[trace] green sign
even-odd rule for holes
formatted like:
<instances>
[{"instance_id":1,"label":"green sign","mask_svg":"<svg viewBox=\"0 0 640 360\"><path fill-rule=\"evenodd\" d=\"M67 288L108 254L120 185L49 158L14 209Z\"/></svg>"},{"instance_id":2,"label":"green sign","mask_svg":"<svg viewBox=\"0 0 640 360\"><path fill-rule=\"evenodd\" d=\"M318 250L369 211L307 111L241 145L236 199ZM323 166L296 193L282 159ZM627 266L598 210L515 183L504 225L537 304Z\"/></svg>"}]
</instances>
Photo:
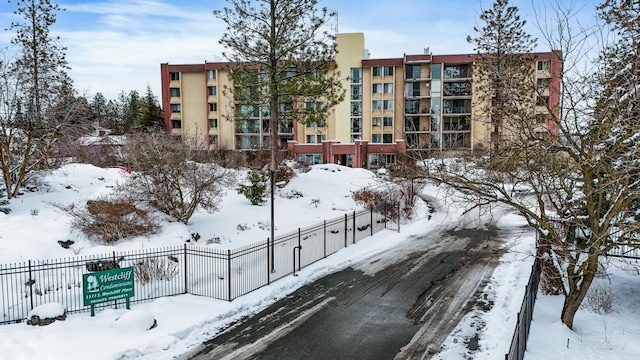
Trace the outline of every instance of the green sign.
<instances>
[{"instance_id":1,"label":"green sign","mask_svg":"<svg viewBox=\"0 0 640 360\"><path fill-rule=\"evenodd\" d=\"M83 276L83 294L84 306L91 306L98 303L113 301L121 299L129 298L134 296L134 271L133 267L129 267L85 274Z\"/></svg>"}]
</instances>

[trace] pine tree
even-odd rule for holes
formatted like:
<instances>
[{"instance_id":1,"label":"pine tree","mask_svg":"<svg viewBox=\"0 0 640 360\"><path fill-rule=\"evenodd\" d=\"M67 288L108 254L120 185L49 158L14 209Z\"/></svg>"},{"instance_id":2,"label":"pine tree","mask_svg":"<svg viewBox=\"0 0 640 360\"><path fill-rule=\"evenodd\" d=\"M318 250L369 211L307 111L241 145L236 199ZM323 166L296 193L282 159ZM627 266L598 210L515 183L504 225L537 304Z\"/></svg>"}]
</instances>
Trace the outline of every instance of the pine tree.
<instances>
[{"instance_id":1,"label":"pine tree","mask_svg":"<svg viewBox=\"0 0 640 360\"><path fill-rule=\"evenodd\" d=\"M224 89L223 94L232 98L237 105L228 116L231 121L244 122L252 113L265 112L268 117L271 151L271 236L272 240L274 226L273 213L274 175L277 169L277 154L280 143L278 136L280 125L291 127L294 121L304 123L324 120L333 107L345 97L339 80L340 74L335 67L335 36L324 30L336 14L318 6L319 0L282 1L274 0L227 0L229 6L213 13L227 25L227 31L219 41L228 51L222 54L230 63L230 79L233 86Z\"/></svg>"},{"instance_id":2,"label":"pine tree","mask_svg":"<svg viewBox=\"0 0 640 360\"><path fill-rule=\"evenodd\" d=\"M164 126L164 121L163 112L156 97L149 86L147 86L147 91L145 97L141 99L140 110L134 121L133 127L139 131L156 131L162 129Z\"/></svg>"},{"instance_id":3,"label":"pine tree","mask_svg":"<svg viewBox=\"0 0 640 360\"><path fill-rule=\"evenodd\" d=\"M102 124L106 121L107 117L107 100L105 96L101 92L97 92L93 97L91 101L91 108L92 112L90 118L91 121L96 121L100 124Z\"/></svg>"},{"instance_id":4,"label":"pine tree","mask_svg":"<svg viewBox=\"0 0 640 360\"><path fill-rule=\"evenodd\" d=\"M512 128L511 123L520 121L529 121L533 116L531 109L532 96L535 92L533 59L525 54L531 53L537 41L524 31L525 21L520 18L517 7L509 5L509 0L496 0L489 9L482 11L480 19L485 25L481 27L474 26L476 37L467 36L467 41L475 46L477 54L477 64L473 69L477 84L475 91L482 106L481 115L489 118L493 129L491 140L493 150L499 150L501 141L506 141L510 136L504 133L507 129Z\"/></svg>"},{"instance_id":5,"label":"pine tree","mask_svg":"<svg viewBox=\"0 0 640 360\"><path fill-rule=\"evenodd\" d=\"M0 124L0 165L8 199L18 195L19 189L38 170L45 165L51 149L61 134L61 120L66 120L71 113L68 108L60 109L61 99L71 82L66 73L68 67L64 47L60 45L59 38L51 36L50 27L56 22L56 14L61 8L47 0L16 0L16 20L11 23L10 30L15 31L15 36L12 40L18 51L17 57L2 69L0 100L4 107L3 120Z\"/></svg>"}]
</instances>

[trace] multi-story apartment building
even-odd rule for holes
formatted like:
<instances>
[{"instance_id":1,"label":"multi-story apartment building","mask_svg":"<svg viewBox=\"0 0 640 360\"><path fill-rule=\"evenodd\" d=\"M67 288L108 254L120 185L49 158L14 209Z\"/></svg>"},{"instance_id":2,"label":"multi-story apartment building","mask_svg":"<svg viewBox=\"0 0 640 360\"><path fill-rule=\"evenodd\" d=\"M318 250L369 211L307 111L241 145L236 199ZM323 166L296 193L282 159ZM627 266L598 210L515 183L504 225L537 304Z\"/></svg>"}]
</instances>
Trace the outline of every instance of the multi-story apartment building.
<instances>
[{"instance_id":1,"label":"multi-story apartment building","mask_svg":"<svg viewBox=\"0 0 640 360\"><path fill-rule=\"evenodd\" d=\"M480 97L474 91L474 69L475 54L434 55L425 50L423 54L405 55L397 58L371 59L366 49L362 32L336 35L337 52L335 63L343 78L343 87L347 92L344 102L337 105L325 121L305 125L294 121L279 126L279 141L299 162L318 163L339 163L347 166L372 168L395 162L397 152L412 152L457 149L473 149L480 146L488 146L496 131L494 125L482 115ZM206 144L210 149L219 147L241 150L250 150L265 147L269 142L267 109L253 109L250 117L239 122L225 120L231 99L223 96L221 89L230 86L226 62L206 62L202 64L177 65L161 63L162 99L166 125L171 134ZM559 93L551 89L559 89L560 65L557 54L550 52L532 54L536 80L539 87L538 105L535 109L541 136L555 132L548 109L558 109Z\"/></svg>"}]
</instances>

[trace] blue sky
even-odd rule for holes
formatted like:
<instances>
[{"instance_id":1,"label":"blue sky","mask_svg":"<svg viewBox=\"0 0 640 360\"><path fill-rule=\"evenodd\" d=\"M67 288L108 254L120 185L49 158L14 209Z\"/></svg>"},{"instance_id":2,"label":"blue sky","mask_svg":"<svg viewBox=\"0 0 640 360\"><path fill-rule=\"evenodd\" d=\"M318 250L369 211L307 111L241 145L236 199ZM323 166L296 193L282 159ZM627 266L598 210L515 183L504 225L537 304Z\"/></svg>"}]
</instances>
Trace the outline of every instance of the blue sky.
<instances>
[{"instance_id":1,"label":"blue sky","mask_svg":"<svg viewBox=\"0 0 640 360\"><path fill-rule=\"evenodd\" d=\"M109 99L115 98L119 92L134 90L144 93L148 83L156 96L160 97L160 63L200 63L221 60L222 47L217 42L224 29L224 25L211 14L213 10L222 9L226 2L221 0L114 0L110 1L68 0L57 2L67 10L58 14L58 21L51 29L53 33L60 36L62 44L68 48L67 55L71 69L70 74L80 92L90 97L96 92L101 92ZM361 32L365 33L365 45L373 58L400 57L404 54L420 54L427 46L433 54L472 53L474 48L466 42L467 35L473 35L473 28L481 9L490 7L492 0L368 0L364 1L342 0L323 0L320 4L338 12L337 28L340 33ZM535 16L531 0L512 0L511 4L519 7L521 16L528 22L527 30L536 37L541 37L535 25ZM574 0L578 7L582 7L585 19L592 19L597 0ZM7 28L15 5L3 1L0 5L0 20ZM0 43L8 43L12 35L5 31L0 34ZM548 47L540 40L538 51L549 51ZM550 4L557 2L568 3L572 0L547 0ZM534 0L535 6L541 9L544 1Z\"/></svg>"}]
</instances>

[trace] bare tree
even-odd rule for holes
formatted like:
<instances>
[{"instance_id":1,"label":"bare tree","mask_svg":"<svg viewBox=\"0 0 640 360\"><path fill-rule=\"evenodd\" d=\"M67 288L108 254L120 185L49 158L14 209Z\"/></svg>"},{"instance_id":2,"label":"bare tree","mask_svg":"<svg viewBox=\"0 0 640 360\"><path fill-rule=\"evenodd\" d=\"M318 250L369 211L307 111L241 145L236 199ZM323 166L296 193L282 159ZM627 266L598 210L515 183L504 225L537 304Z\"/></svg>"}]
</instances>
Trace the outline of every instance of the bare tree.
<instances>
[{"instance_id":1,"label":"bare tree","mask_svg":"<svg viewBox=\"0 0 640 360\"><path fill-rule=\"evenodd\" d=\"M574 318L597 272L600 258L621 241L639 246L637 214L640 184L637 139L640 129L638 114L638 46L629 46L640 38L635 30L638 6L626 1L608 1L602 8L605 16L616 14L613 9L618 9L627 16L616 15L619 47L608 48L596 63L580 65L593 49L594 30L576 23L575 8L559 6L555 19L547 19L548 23L558 24L547 37L555 48L562 66L554 76L560 77L560 85L548 90L561 92L562 111L549 111L549 125L557 128L558 136L540 137L536 130L534 111L521 117L531 121L510 122L512 137L509 142L501 143L499 165L482 156L467 162L444 158L427 163L429 178L448 187L469 208L501 203L519 212L544 238L538 253L551 264L560 278L565 299L560 318L569 328L573 328Z\"/></svg>"},{"instance_id":2,"label":"bare tree","mask_svg":"<svg viewBox=\"0 0 640 360\"><path fill-rule=\"evenodd\" d=\"M132 174L128 181L117 189L118 194L138 202L146 202L160 211L171 216L180 222L187 224L190 218L199 207L209 212L214 212L218 210L221 197L226 188L233 184L233 178L229 171L215 164L199 163L193 160L198 151L197 147L174 140L169 135L162 133L145 133L131 136L124 150L126 158L125 162L131 167Z\"/></svg>"}]
</instances>

